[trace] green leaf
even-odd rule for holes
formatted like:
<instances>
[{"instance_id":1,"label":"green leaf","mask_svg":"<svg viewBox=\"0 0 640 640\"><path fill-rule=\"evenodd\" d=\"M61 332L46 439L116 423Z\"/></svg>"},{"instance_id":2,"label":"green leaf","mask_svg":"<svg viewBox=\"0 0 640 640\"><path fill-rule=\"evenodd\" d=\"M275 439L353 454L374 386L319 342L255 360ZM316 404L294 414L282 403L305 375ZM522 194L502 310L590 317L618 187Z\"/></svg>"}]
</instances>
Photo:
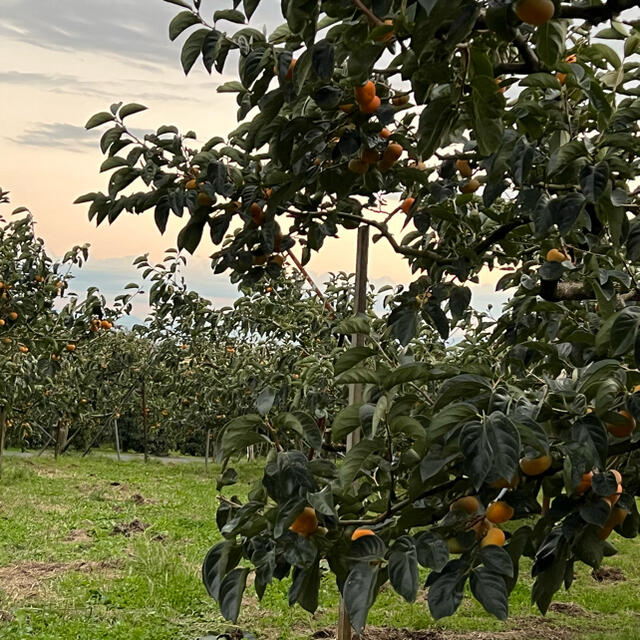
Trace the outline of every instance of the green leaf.
<instances>
[{"instance_id":1,"label":"green leaf","mask_svg":"<svg viewBox=\"0 0 640 640\"><path fill-rule=\"evenodd\" d=\"M244 24L246 20L244 14L236 10L231 9L227 10L218 10L214 12L214 22L221 20L225 20L233 23L240 24Z\"/></svg>"},{"instance_id":2,"label":"green leaf","mask_svg":"<svg viewBox=\"0 0 640 640\"><path fill-rule=\"evenodd\" d=\"M191 8L189 4L189 3L184 0L162 0L165 2L179 6L186 8Z\"/></svg>"},{"instance_id":3,"label":"green leaf","mask_svg":"<svg viewBox=\"0 0 640 640\"><path fill-rule=\"evenodd\" d=\"M206 218L201 218L194 216L189 221L178 234L177 244L179 249L184 249L188 252L193 255L201 241L205 225L207 221Z\"/></svg>"},{"instance_id":4,"label":"green leaf","mask_svg":"<svg viewBox=\"0 0 640 640\"><path fill-rule=\"evenodd\" d=\"M106 112L100 112L91 117L85 125L85 129L89 130L97 127L108 122L111 122L115 120L115 118L112 113Z\"/></svg>"},{"instance_id":5,"label":"green leaf","mask_svg":"<svg viewBox=\"0 0 640 640\"><path fill-rule=\"evenodd\" d=\"M449 405L434 415L428 427L428 435L431 440L439 438L446 434L455 430L478 416L478 410L473 404L462 402Z\"/></svg>"},{"instance_id":6,"label":"green leaf","mask_svg":"<svg viewBox=\"0 0 640 640\"><path fill-rule=\"evenodd\" d=\"M401 434L406 437L413 439L413 447L419 455L423 454L426 446L426 431L420 422L414 418L404 415L393 417L390 421L390 427L392 434L396 435Z\"/></svg>"},{"instance_id":7,"label":"green leaf","mask_svg":"<svg viewBox=\"0 0 640 640\"><path fill-rule=\"evenodd\" d=\"M123 119L131 115L147 110L147 107L141 104L137 103L129 103L120 108L119 115L121 119Z\"/></svg>"},{"instance_id":8,"label":"green leaf","mask_svg":"<svg viewBox=\"0 0 640 640\"><path fill-rule=\"evenodd\" d=\"M563 585L568 556L568 545L564 540L560 529L556 526L539 547L536 553L536 559L531 573L536 579L532 591L532 601L536 604L543 615L547 612L554 593Z\"/></svg>"},{"instance_id":9,"label":"green leaf","mask_svg":"<svg viewBox=\"0 0 640 640\"><path fill-rule=\"evenodd\" d=\"M250 570L249 568L236 568L226 575L220 586L219 604L221 614L228 620L235 624L238 617L243 594L246 586L246 580Z\"/></svg>"},{"instance_id":10,"label":"green leaf","mask_svg":"<svg viewBox=\"0 0 640 640\"><path fill-rule=\"evenodd\" d=\"M447 563L449 558L449 550L446 542L441 536L429 531L423 531L416 536L416 543L417 559L420 565L426 568L436 571L441 571Z\"/></svg>"},{"instance_id":11,"label":"green leaf","mask_svg":"<svg viewBox=\"0 0 640 640\"><path fill-rule=\"evenodd\" d=\"M628 307L623 309L616 315L611 329L610 340L613 358L625 354L633 348L640 323L640 309L637 307Z\"/></svg>"},{"instance_id":12,"label":"green leaf","mask_svg":"<svg viewBox=\"0 0 640 640\"><path fill-rule=\"evenodd\" d=\"M464 585L466 581L466 573L469 565L461 559L455 559L447 563L441 572L430 572L427 581L428 591L427 598L430 612L436 620L453 615L458 608L462 601Z\"/></svg>"},{"instance_id":13,"label":"green leaf","mask_svg":"<svg viewBox=\"0 0 640 640\"><path fill-rule=\"evenodd\" d=\"M292 573L292 581L288 596L289 604L291 606L297 602L300 606L311 614L315 613L318 606L318 599L321 575L319 561L315 561L310 567L302 568L295 566Z\"/></svg>"},{"instance_id":14,"label":"green leaf","mask_svg":"<svg viewBox=\"0 0 640 640\"><path fill-rule=\"evenodd\" d=\"M401 306L394 309L389 316L387 321L393 334L400 342L401 346L405 346L417 335L418 319L418 314L416 309L406 306Z\"/></svg>"},{"instance_id":15,"label":"green leaf","mask_svg":"<svg viewBox=\"0 0 640 640\"><path fill-rule=\"evenodd\" d=\"M367 347L358 346L349 349L340 355L334 367L334 373L336 376L350 369L366 358L371 356L376 355L377 351Z\"/></svg>"},{"instance_id":16,"label":"green leaf","mask_svg":"<svg viewBox=\"0 0 640 640\"><path fill-rule=\"evenodd\" d=\"M609 178L609 165L605 160L594 166L590 165L585 165L582 169L580 175L580 183L582 191L586 198L592 202L597 202L605 191Z\"/></svg>"},{"instance_id":17,"label":"green leaf","mask_svg":"<svg viewBox=\"0 0 640 640\"><path fill-rule=\"evenodd\" d=\"M489 415L481 422L475 422L465 425L460 434L460 448L465 457L465 468L477 490L481 487L490 471L503 478L512 478L518 470L518 463L520 455L520 440L518 432L511 420L501 412L496 411Z\"/></svg>"},{"instance_id":18,"label":"green leaf","mask_svg":"<svg viewBox=\"0 0 640 640\"><path fill-rule=\"evenodd\" d=\"M344 372L335 379L336 384L356 384L365 383L378 384L378 376L376 372L371 369L363 367L355 367Z\"/></svg>"},{"instance_id":19,"label":"green leaf","mask_svg":"<svg viewBox=\"0 0 640 640\"><path fill-rule=\"evenodd\" d=\"M172 42L184 31L191 26L200 23L201 21L197 14L196 14L191 11L185 11L177 14L170 23L169 28L169 37Z\"/></svg>"},{"instance_id":20,"label":"green leaf","mask_svg":"<svg viewBox=\"0 0 640 640\"><path fill-rule=\"evenodd\" d=\"M543 88L547 88L560 89L560 84L556 76L546 72L540 72L527 75L518 82L522 86L527 86Z\"/></svg>"},{"instance_id":21,"label":"green leaf","mask_svg":"<svg viewBox=\"0 0 640 640\"><path fill-rule=\"evenodd\" d=\"M248 90L238 81L230 81L218 86L216 90L219 93L244 93Z\"/></svg>"},{"instance_id":22,"label":"green leaf","mask_svg":"<svg viewBox=\"0 0 640 640\"><path fill-rule=\"evenodd\" d=\"M129 166L128 162L125 159L118 156L113 156L108 158L101 164L100 171L101 172L107 171L116 167Z\"/></svg>"},{"instance_id":23,"label":"green leaf","mask_svg":"<svg viewBox=\"0 0 640 640\"><path fill-rule=\"evenodd\" d=\"M307 413L302 411L295 411L293 414L302 426L302 437L309 446L315 450L320 450L322 446L322 435L315 419Z\"/></svg>"},{"instance_id":24,"label":"green leaf","mask_svg":"<svg viewBox=\"0 0 640 640\"><path fill-rule=\"evenodd\" d=\"M220 584L228 571L236 566L242 555L242 551L241 547L236 547L233 541L229 540L217 544L209 550L204 560L202 568L202 580L210 596L216 600L219 599Z\"/></svg>"},{"instance_id":25,"label":"green leaf","mask_svg":"<svg viewBox=\"0 0 640 640\"><path fill-rule=\"evenodd\" d=\"M337 517L334 505L333 494L330 486L326 485L321 491L307 494L307 498L310 506L312 506L317 512L327 516Z\"/></svg>"},{"instance_id":26,"label":"green leaf","mask_svg":"<svg viewBox=\"0 0 640 640\"><path fill-rule=\"evenodd\" d=\"M234 419L225 426L220 443L220 454L222 459L226 459L235 452L243 451L247 447L253 444L264 442L265 438L257 432L258 428L263 425L263 421L260 415L254 414L248 414Z\"/></svg>"},{"instance_id":27,"label":"green leaf","mask_svg":"<svg viewBox=\"0 0 640 640\"><path fill-rule=\"evenodd\" d=\"M553 152L550 158L547 169L549 175L552 175L558 171L564 170L578 159L587 156L587 152L583 142L577 140L573 140L560 147Z\"/></svg>"},{"instance_id":28,"label":"green leaf","mask_svg":"<svg viewBox=\"0 0 640 640\"><path fill-rule=\"evenodd\" d=\"M409 535L404 535L399 537L391 548L388 561L388 569L390 582L395 591L399 594L409 603L415 602L417 595L419 584L418 564L416 546L414 541Z\"/></svg>"},{"instance_id":29,"label":"green leaf","mask_svg":"<svg viewBox=\"0 0 640 640\"><path fill-rule=\"evenodd\" d=\"M418 150L422 157L428 158L432 156L438 148L445 144L450 130L457 116L457 109L448 96L434 99L428 105L421 113L418 130Z\"/></svg>"},{"instance_id":30,"label":"green leaf","mask_svg":"<svg viewBox=\"0 0 640 640\"><path fill-rule=\"evenodd\" d=\"M244 11L248 19L250 19L257 8L259 4L260 0L243 0L243 5Z\"/></svg>"},{"instance_id":31,"label":"green leaf","mask_svg":"<svg viewBox=\"0 0 640 640\"><path fill-rule=\"evenodd\" d=\"M363 439L350 450L346 455L340 468L340 476L344 486L350 486L355 479L368 462L379 458L378 452L384 448L384 442L380 440Z\"/></svg>"},{"instance_id":32,"label":"green leaf","mask_svg":"<svg viewBox=\"0 0 640 640\"><path fill-rule=\"evenodd\" d=\"M265 416L269 412L273 406L275 400L276 394L276 390L269 386L266 386L256 399L256 408L258 412L261 416Z\"/></svg>"},{"instance_id":33,"label":"green leaf","mask_svg":"<svg viewBox=\"0 0 640 640\"><path fill-rule=\"evenodd\" d=\"M552 20L536 28L535 37L535 42L536 52L541 61L549 67L554 67L564 51L566 28L562 21Z\"/></svg>"},{"instance_id":34,"label":"green leaf","mask_svg":"<svg viewBox=\"0 0 640 640\"><path fill-rule=\"evenodd\" d=\"M341 410L336 416L331 426L331 434L333 442L338 442L342 440L350 433L361 426L360 415L359 413L361 405L357 404L358 405L351 405Z\"/></svg>"},{"instance_id":35,"label":"green leaf","mask_svg":"<svg viewBox=\"0 0 640 640\"><path fill-rule=\"evenodd\" d=\"M514 569L512 559L505 549L496 545L489 545L481 549L481 558L483 565L492 571L502 576L510 577L514 577Z\"/></svg>"},{"instance_id":36,"label":"green leaf","mask_svg":"<svg viewBox=\"0 0 640 640\"><path fill-rule=\"evenodd\" d=\"M469 400L478 395L483 395L491 391L491 386L489 382L486 378L473 374L463 374L453 377L447 380L441 385L439 394L434 405L434 411L452 402L455 402L462 398Z\"/></svg>"},{"instance_id":37,"label":"green leaf","mask_svg":"<svg viewBox=\"0 0 640 640\"><path fill-rule=\"evenodd\" d=\"M594 568L598 568L601 564L604 553L604 541L598 537L597 530L593 527L585 527L577 534L574 542L572 548L577 558L582 562Z\"/></svg>"},{"instance_id":38,"label":"green leaf","mask_svg":"<svg viewBox=\"0 0 640 640\"><path fill-rule=\"evenodd\" d=\"M457 286L452 289L449 299L449 307L454 320L455 321L462 318L463 314L469 306L472 297L471 290L465 286Z\"/></svg>"},{"instance_id":39,"label":"green leaf","mask_svg":"<svg viewBox=\"0 0 640 640\"><path fill-rule=\"evenodd\" d=\"M504 621L508 616L508 597L506 584L502 576L485 567L481 567L473 570L470 576L470 588L475 598L480 602L487 612Z\"/></svg>"},{"instance_id":40,"label":"green leaf","mask_svg":"<svg viewBox=\"0 0 640 640\"><path fill-rule=\"evenodd\" d=\"M475 124L474 131L477 140L479 153L483 156L491 155L501 146L503 138L503 128L502 118L504 99L496 89L494 77L478 76L472 80L472 97L474 120Z\"/></svg>"},{"instance_id":41,"label":"green leaf","mask_svg":"<svg viewBox=\"0 0 640 640\"><path fill-rule=\"evenodd\" d=\"M184 43L181 54L181 63L186 76L192 68L202 51L203 44L210 30L206 28L202 28L192 33Z\"/></svg>"},{"instance_id":42,"label":"green leaf","mask_svg":"<svg viewBox=\"0 0 640 640\"><path fill-rule=\"evenodd\" d=\"M422 363L407 363L392 370L384 376L383 382L385 389L391 389L396 386L407 383L425 379L429 373L428 367Z\"/></svg>"},{"instance_id":43,"label":"green leaf","mask_svg":"<svg viewBox=\"0 0 640 640\"><path fill-rule=\"evenodd\" d=\"M378 565L372 565L368 562L358 562L351 570L348 575L345 582L342 595L346 611L352 626L357 633L361 634L366 624L366 619L375 597L375 588L379 569Z\"/></svg>"},{"instance_id":44,"label":"green leaf","mask_svg":"<svg viewBox=\"0 0 640 640\"><path fill-rule=\"evenodd\" d=\"M334 329L335 332L343 335L358 334L368 335L370 331L369 319L363 313L343 320L339 323L338 323Z\"/></svg>"}]
</instances>

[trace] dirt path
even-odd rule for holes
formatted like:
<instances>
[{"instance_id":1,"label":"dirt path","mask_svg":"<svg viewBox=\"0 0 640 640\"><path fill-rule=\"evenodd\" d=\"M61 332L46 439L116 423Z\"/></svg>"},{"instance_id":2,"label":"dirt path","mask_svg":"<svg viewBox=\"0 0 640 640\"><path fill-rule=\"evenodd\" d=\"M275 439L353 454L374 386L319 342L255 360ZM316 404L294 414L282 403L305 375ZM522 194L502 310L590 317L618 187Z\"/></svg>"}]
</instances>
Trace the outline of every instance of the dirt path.
<instances>
[{"instance_id":1,"label":"dirt path","mask_svg":"<svg viewBox=\"0 0 640 640\"><path fill-rule=\"evenodd\" d=\"M205 460L204 457L169 457L149 456L149 460L153 462L158 462L164 464L187 464L196 463L204 465ZM23 452L11 450L6 450L5 455L13 457L26 458L32 458L37 457L37 452ZM139 454L121 453L120 457L122 461L144 461L144 454ZM89 453L89 456L98 456L116 460L117 456L115 452L96 451ZM42 456L51 456L50 452L45 452Z\"/></svg>"}]
</instances>

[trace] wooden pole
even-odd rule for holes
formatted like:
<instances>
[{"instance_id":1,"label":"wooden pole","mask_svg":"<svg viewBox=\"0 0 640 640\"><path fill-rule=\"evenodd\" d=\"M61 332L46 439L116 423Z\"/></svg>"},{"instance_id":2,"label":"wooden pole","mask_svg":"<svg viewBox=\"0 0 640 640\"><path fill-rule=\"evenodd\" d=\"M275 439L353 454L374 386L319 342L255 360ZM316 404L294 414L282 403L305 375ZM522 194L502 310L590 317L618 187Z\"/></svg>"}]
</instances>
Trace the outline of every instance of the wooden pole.
<instances>
[{"instance_id":1,"label":"wooden pole","mask_svg":"<svg viewBox=\"0 0 640 640\"><path fill-rule=\"evenodd\" d=\"M369 226L363 225L358 230L357 245L354 302L354 315L367 312L367 298L369 239ZM337 640L352 640L352 627L341 598L339 612L338 631ZM362 402L364 388L362 384L352 384L349 388L349 405ZM347 436L346 448L347 452L360 442L361 433L359 428ZM364 334L353 334L352 339L352 346L364 346L365 338Z\"/></svg>"},{"instance_id":2,"label":"wooden pole","mask_svg":"<svg viewBox=\"0 0 640 640\"><path fill-rule=\"evenodd\" d=\"M148 439L147 416L146 393L144 380L142 380L141 387L142 414L143 424L143 439L144 461L145 463L148 462Z\"/></svg>"},{"instance_id":3,"label":"wooden pole","mask_svg":"<svg viewBox=\"0 0 640 640\"><path fill-rule=\"evenodd\" d=\"M61 424L62 418L59 419L56 425L55 435L54 452L54 460L57 460L60 450L60 444Z\"/></svg>"},{"instance_id":4,"label":"wooden pole","mask_svg":"<svg viewBox=\"0 0 640 640\"><path fill-rule=\"evenodd\" d=\"M205 471L208 471L209 456L210 448L210 443L211 431L212 430L208 429L206 435L205 456Z\"/></svg>"},{"instance_id":5,"label":"wooden pole","mask_svg":"<svg viewBox=\"0 0 640 640\"><path fill-rule=\"evenodd\" d=\"M7 418L7 407L3 406L0 410L0 479L2 476L3 464L5 444L7 425L6 426Z\"/></svg>"},{"instance_id":6,"label":"wooden pole","mask_svg":"<svg viewBox=\"0 0 640 640\"><path fill-rule=\"evenodd\" d=\"M117 457L117 461L119 462L121 461L120 452L119 432L118 429L118 419L114 417L114 434L116 451Z\"/></svg>"}]
</instances>

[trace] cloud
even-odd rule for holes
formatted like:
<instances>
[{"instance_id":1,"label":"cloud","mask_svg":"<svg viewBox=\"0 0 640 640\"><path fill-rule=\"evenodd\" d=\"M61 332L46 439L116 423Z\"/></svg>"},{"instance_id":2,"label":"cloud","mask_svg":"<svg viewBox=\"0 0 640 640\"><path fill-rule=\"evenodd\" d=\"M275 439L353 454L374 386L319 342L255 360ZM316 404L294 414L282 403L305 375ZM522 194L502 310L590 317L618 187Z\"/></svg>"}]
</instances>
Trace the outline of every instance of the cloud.
<instances>
[{"instance_id":1,"label":"cloud","mask_svg":"<svg viewBox=\"0 0 640 640\"><path fill-rule=\"evenodd\" d=\"M167 44L167 25L176 12L174 7L162 2L119 0L37 0L30 3L30 11L25 11L24 0L3 0L2 15L0 19L0 36L24 42L35 46L62 51L80 51L105 53L110 56L129 58L132 64L138 60L155 63L175 62L176 50Z\"/></svg>"},{"instance_id":2,"label":"cloud","mask_svg":"<svg viewBox=\"0 0 640 640\"><path fill-rule=\"evenodd\" d=\"M58 51L102 53L110 57L125 59L132 65L177 65L179 57L179 44L170 43L168 37L168 24L180 9L174 5L157 0L29 0L29 11L25 10L25 0L2 0L2 14L0 18L0 37ZM263 3L252 21L252 26L259 28L264 22L271 31L282 19L279 9ZM219 3L210 1L203 3L202 15L208 17ZM239 26L225 22L220 25L223 30L235 31Z\"/></svg>"},{"instance_id":3,"label":"cloud","mask_svg":"<svg viewBox=\"0 0 640 640\"><path fill-rule=\"evenodd\" d=\"M185 93L183 84L145 80L141 78L123 79L115 82L109 81L108 85L103 81L86 80L76 75L33 73L14 71L0 72L0 85L9 85L26 87L30 89L49 91L54 90L58 93L87 97L91 96L111 100L114 95L135 94L135 100L190 102L210 102L212 93L218 85L224 83L225 79L221 77L219 81L189 82L189 93ZM208 95L197 95L202 91L206 91Z\"/></svg>"},{"instance_id":4,"label":"cloud","mask_svg":"<svg viewBox=\"0 0 640 640\"><path fill-rule=\"evenodd\" d=\"M17 144L57 149L61 151L84 152L88 149L97 150L99 146L99 140L102 132L98 130L87 131L84 127L66 123L37 123L26 129L16 137L8 139ZM143 138L149 131L131 128L130 131L139 138Z\"/></svg>"},{"instance_id":5,"label":"cloud","mask_svg":"<svg viewBox=\"0 0 640 640\"><path fill-rule=\"evenodd\" d=\"M93 131L88 131L83 127L65 123L40 123L24 130L19 136L9 139L16 144L52 148L69 151L78 152L85 151L89 148L96 149L98 145L99 132Z\"/></svg>"}]
</instances>

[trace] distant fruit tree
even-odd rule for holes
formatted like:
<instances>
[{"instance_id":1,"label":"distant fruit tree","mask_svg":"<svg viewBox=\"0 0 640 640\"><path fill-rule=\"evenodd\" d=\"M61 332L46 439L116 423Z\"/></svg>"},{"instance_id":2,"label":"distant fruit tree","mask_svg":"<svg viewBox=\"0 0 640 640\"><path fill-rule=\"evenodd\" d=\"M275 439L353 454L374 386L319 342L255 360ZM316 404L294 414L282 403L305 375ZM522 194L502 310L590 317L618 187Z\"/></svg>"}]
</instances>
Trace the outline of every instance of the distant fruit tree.
<instances>
[{"instance_id":1,"label":"distant fruit tree","mask_svg":"<svg viewBox=\"0 0 640 640\"><path fill-rule=\"evenodd\" d=\"M180 58L186 74L200 59L209 72L237 75L217 90L236 94L239 126L225 138L217 137L194 149L193 135L167 125L139 140L124 122L144 106L120 103L90 119L87 128L109 124L101 140L105 170L112 170L107 193L86 194L92 220L113 222L122 212L152 212L162 233L170 216L186 216L177 246L193 253L207 230L215 247L212 269L248 286L280 273L288 249L306 263L327 239L364 225L409 263L417 279L389 301L388 327L380 327L369 317L337 318L335 332L367 334L366 345L346 349L335 364L336 384L365 384L364 400L344 408L329 420L334 446L358 428L364 437L339 461L281 433L303 432L299 417L250 414L229 422L221 438L225 461L256 442L271 447L263 477L244 502L224 496L216 520L225 540L210 550L203 567L204 582L226 617L236 621L249 572L259 598L274 578L292 577L288 600L314 612L322 573L334 573L352 625L359 633L380 588L387 582L409 602L417 599L420 565L427 568L428 605L435 619L455 613L466 585L488 611L504 620L522 555L533 558L533 601L545 613L556 590L571 585L576 560L595 567L616 550L607 538L612 531L634 538L640 521L634 498L640 490L635 451L640 447L636 421L640 416L639 200L634 184L639 171L637 63L640 40L630 0L585 4L532 0L483 4L472 0L281 0L284 23L269 34L249 26L255 10L274 3L246 0L205 15L200 0L165 0L182 8L169 25L172 41L188 30ZM510 293L509 302L497 319L471 312L472 288L483 274L500 275L496 288ZM422 338L435 330L444 341L454 327L462 338L448 349L424 350Z\"/></svg>"}]
</instances>

